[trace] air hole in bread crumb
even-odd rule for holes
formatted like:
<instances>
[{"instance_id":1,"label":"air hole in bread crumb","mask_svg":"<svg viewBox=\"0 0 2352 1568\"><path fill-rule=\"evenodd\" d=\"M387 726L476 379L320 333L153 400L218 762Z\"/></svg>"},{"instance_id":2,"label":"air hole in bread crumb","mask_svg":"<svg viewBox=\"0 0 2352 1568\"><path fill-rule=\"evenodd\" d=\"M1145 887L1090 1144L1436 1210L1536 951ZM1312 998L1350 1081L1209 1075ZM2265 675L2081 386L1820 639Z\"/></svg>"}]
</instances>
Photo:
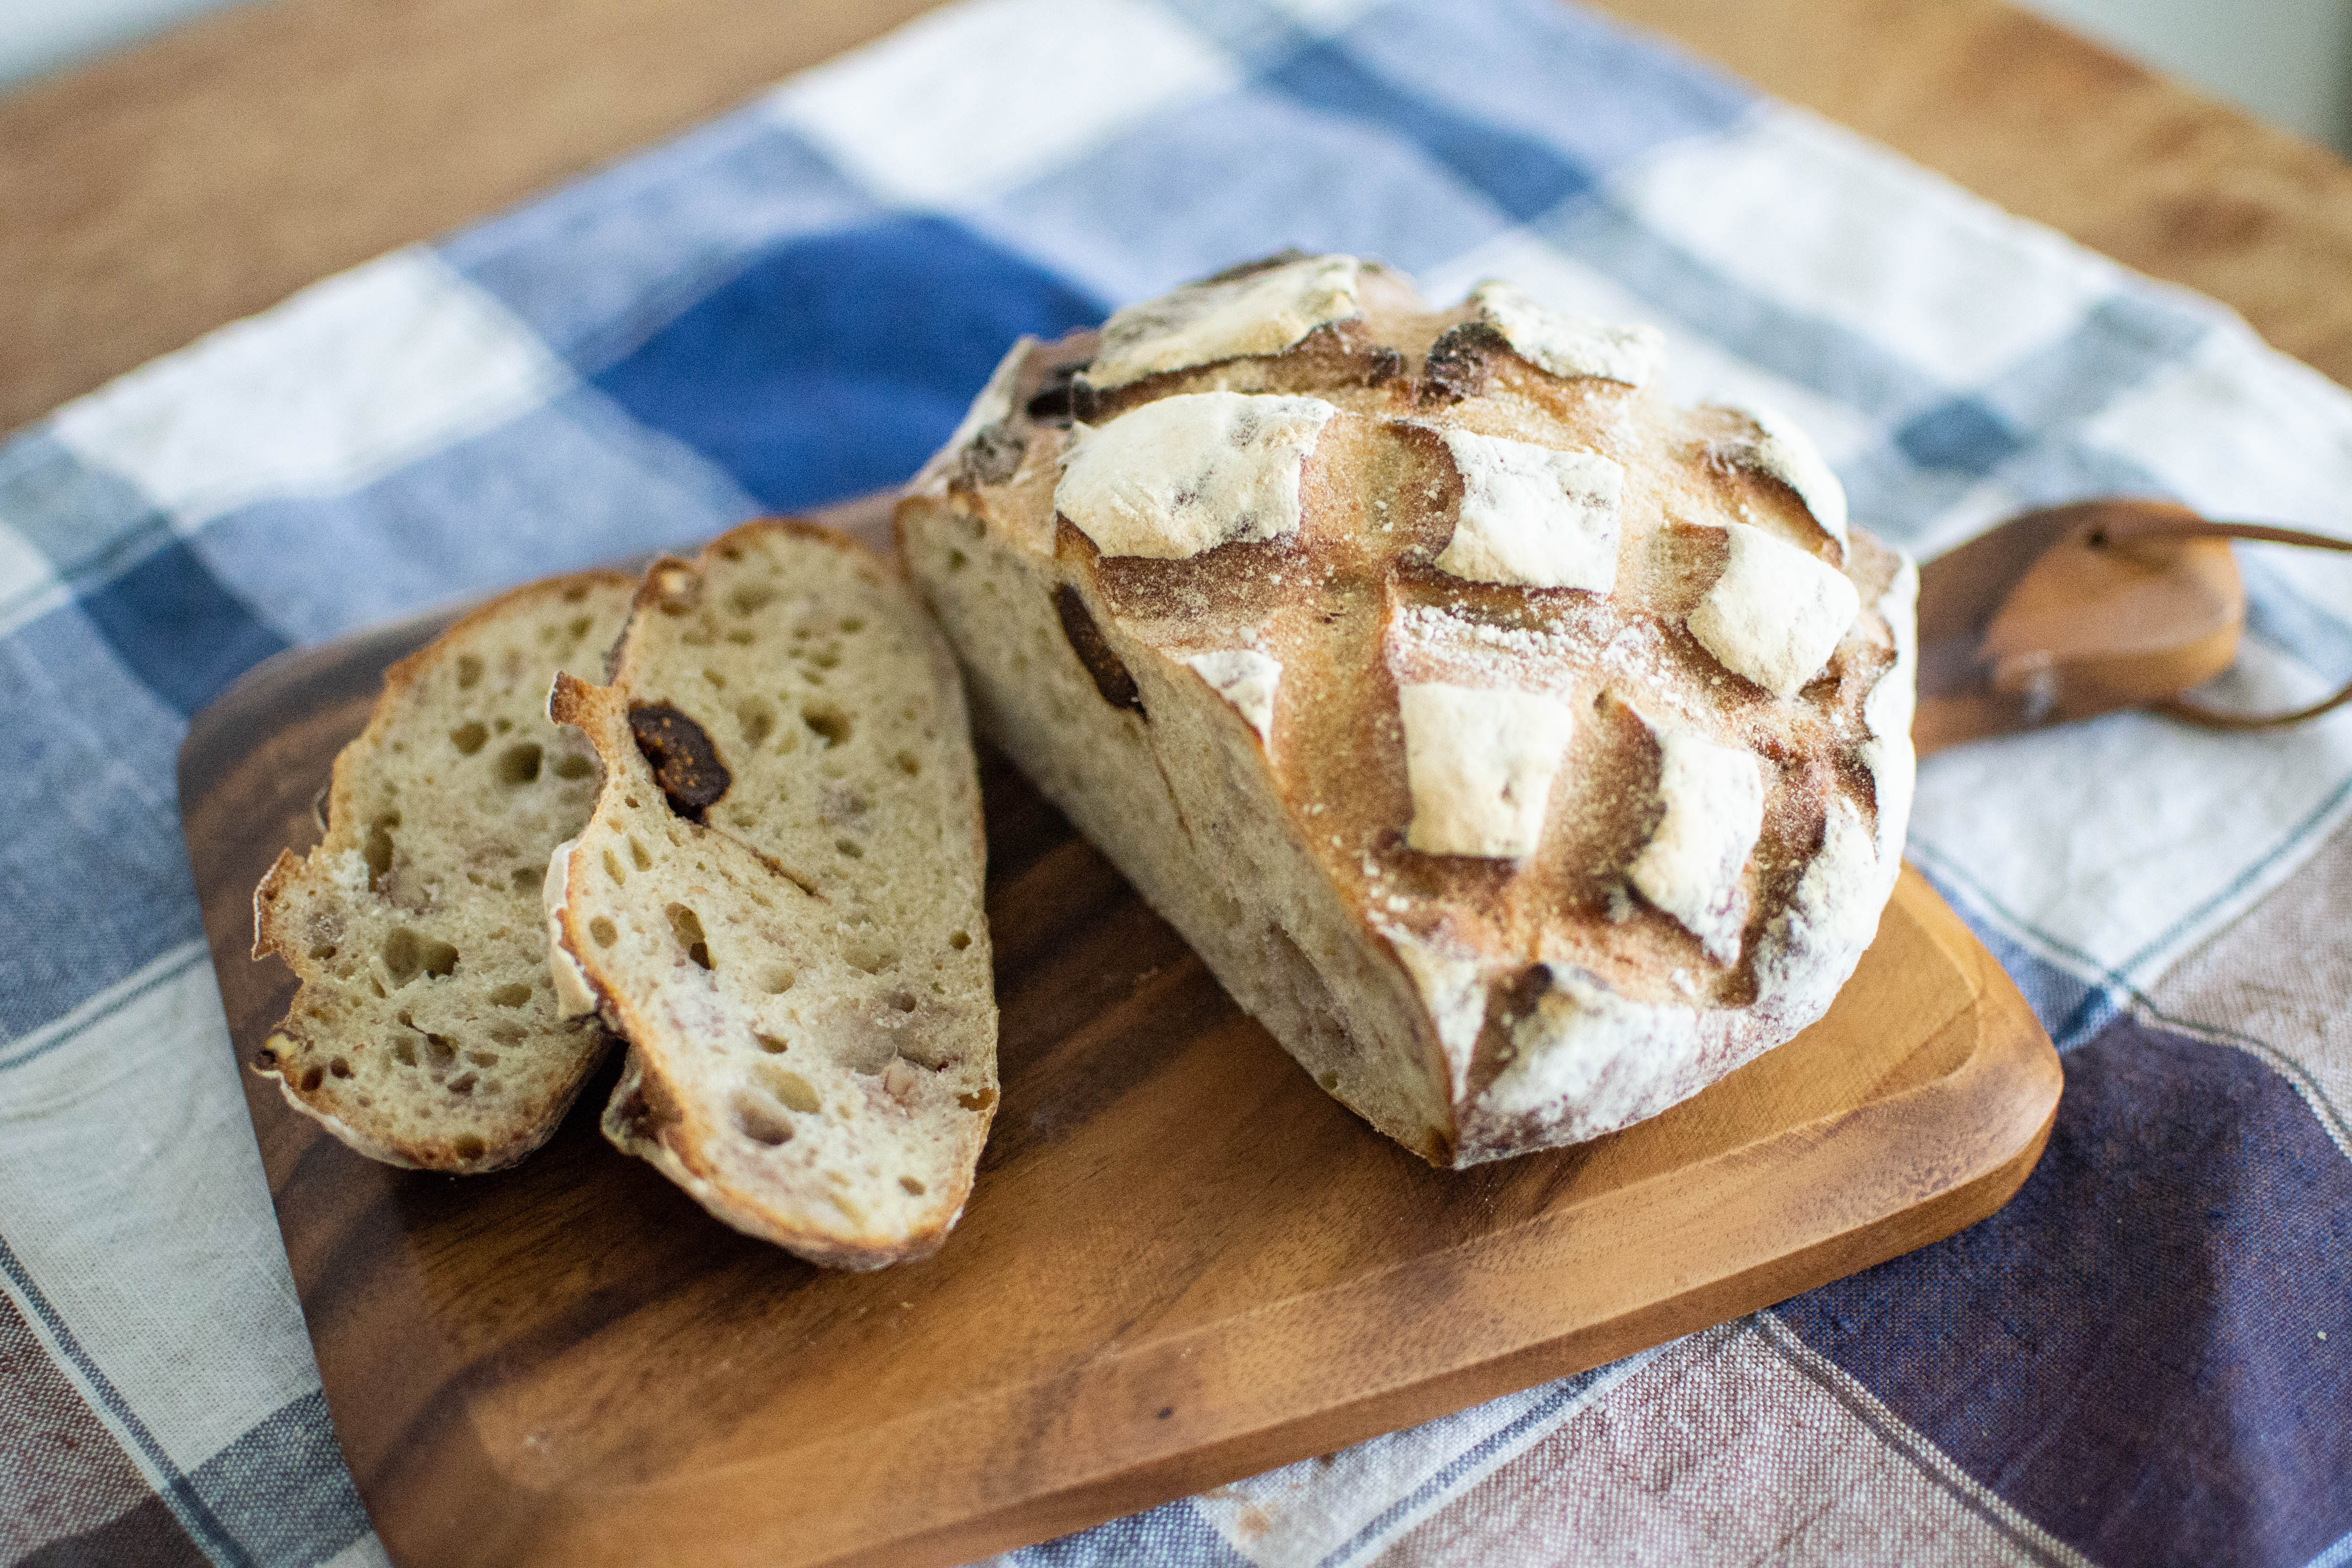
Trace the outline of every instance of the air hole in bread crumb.
<instances>
[{"instance_id":1,"label":"air hole in bread crumb","mask_svg":"<svg viewBox=\"0 0 2352 1568\"><path fill-rule=\"evenodd\" d=\"M322 962L335 958L339 947L333 942L313 943L308 950L308 954L310 959Z\"/></svg>"},{"instance_id":2,"label":"air hole in bread crumb","mask_svg":"<svg viewBox=\"0 0 2352 1568\"><path fill-rule=\"evenodd\" d=\"M499 1024L492 1026L488 1033L495 1043L510 1047L520 1045L525 1037L522 1029L510 1024Z\"/></svg>"},{"instance_id":3,"label":"air hole in bread crumb","mask_svg":"<svg viewBox=\"0 0 2352 1568\"><path fill-rule=\"evenodd\" d=\"M820 1110L819 1096L812 1085L798 1073L772 1063L759 1063L753 1068L755 1081L778 1101L792 1110L803 1113L814 1113Z\"/></svg>"},{"instance_id":4,"label":"air hole in bread crumb","mask_svg":"<svg viewBox=\"0 0 2352 1568\"><path fill-rule=\"evenodd\" d=\"M612 921L605 917L599 916L591 921L589 930L592 939L600 946L612 946L617 938L617 931Z\"/></svg>"},{"instance_id":5,"label":"air hole in bread crumb","mask_svg":"<svg viewBox=\"0 0 2352 1568\"><path fill-rule=\"evenodd\" d=\"M729 630L723 634L725 640L731 644L741 646L750 646L755 641L754 632L746 627L736 627Z\"/></svg>"},{"instance_id":6,"label":"air hole in bread crumb","mask_svg":"<svg viewBox=\"0 0 2352 1568\"><path fill-rule=\"evenodd\" d=\"M919 776L920 772L920 761L911 752L900 751L893 761L901 773L910 777Z\"/></svg>"},{"instance_id":7,"label":"air hole in bread crumb","mask_svg":"<svg viewBox=\"0 0 2352 1568\"><path fill-rule=\"evenodd\" d=\"M912 993L902 989L892 993L888 998L889 1005L895 1010L901 1013L911 1013L916 1010L918 1000Z\"/></svg>"},{"instance_id":8,"label":"air hole in bread crumb","mask_svg":"<svg viewBox=\"0 0 2352 1568\"><path fill-rule=\"evenodd\" d=\"M364 841L364 856L373 885L378 885L389 874L394 859L393 830L401 825L400 814L394 811L382 814L370 824Z\"/></svg>"},{"instance_id":9,"label":"air hole in bread crumb","mask_svg":"<svg viewBox=\"0 0 2352 1568\"><path fill-rule=\"evenodd\" d=\"M958 1094L958 1105L968 1110L978 1111L988 1110L995 1104L998 1093L992 1089L984 1088L979 1090Z\"/></svg>"},{"instance_id":10,"label":"air hole in bread crumb","mask_svg":"<svg viewBox=\"0 0 2352 1568\"><path fill-rule=\"evenodd\" d=\"M625 795L625 806L633 810L640 808L640 801L635 795Z\"/></svg>"},{"instance_id":11,"label":"air hole in bread crumb","mask_svg":"<svg viewBox=\"0 0 2352 1568\"><path fill-rule=\"evenodd\" d=\"M1319 1086L1328 1093L1337 1093L1339 1080L1337 1073L1328 1071L1318 1076L1317 1080Z\"/></svg>"},{"instance_id":12,"label":"air hole in bread crumb","mask_svg":"<svg viewBox=\"0 0 2352 1568\"><path fill-rule=\"evenodd\" d=\"M617 857L612 849L608 848L602 853L602 864L609 878L615 885L625 885L626 876Z\"/></svg>"},{"instance_id":13,"label":"air hole in bread crumb","mask_svg":"<svg viewBox=\"0 0 2352 1568\"><path fill-rule=\"evenodd\" d=\"M652 868L653 861L649 853L636 837L632 836L628 840L631 859L635 868L641 870Z\"/></svg>"},{"instance_id":14,"label":"air hole in bread crumb","mask_svg":"<svg viewBox=\"0 0 2352 1568\"><path fill-rule=\"evenodd\" d=\"M707 971L714 967L703 928L695 911L681 903L671 903L666 911L676 940L696 964Z\"/></svg>"},{"instance_id":15,"label":"air hole in bread crumb","mask_svg":"<svg viewBox=\"0 0 2352 1568\"><path fill-rule=\"evenodd\" d=\"M848 714L837 707L828 703L814 703L803 708L802 717L807 729L824 740L829 747L845 743L852 734L853 723Z\"/></svg>"},{"instance_id":16,"label":"air hole in bread crumb","mask_svg":"<svg viewBox=\"0 0 2352 1568\"><path fill-rule=\"evenodd\" d=\"M956 951L962 951L970 947L971 939L966 931L959 930L951 932L947 940L950 948Z\"/></svg>"},{"instance_id":17,"label":"air hole in bread crumb","mask_svg":"<svg viewBox=\"0 0 2352 1568\"><path fill-rule=\"evenodd\" d=\"M425 1037L428 1066L437 1068L446 1068L455 1062L457 1052L455 1044L441 1035L427 1033Z\"/></svg>"},{"instance_id":18,"label":"air hole in bread crumb","mask_svg":"<svg viewBox=\"0 0 2352 1568\"><path fill-rule=\"evenodd\" d=\"M845 857L852 858L863 858L865 851L862 847L853 840L845 837L837 840L835 847L837 851Z\"/></svg>"},{"instance_id":19,"label":"air hole in bread crumb","mask_svg":"<svg viewBox=\"0 0 2352 1568\"><path fill-rule=\"evenodd\" d=\"M776 1147L789 1142L793 1135L793 1130L785 1117L756 1094L740 1090L732 1098L732 1108L737 1127L745 1137L768 1147Z\"/></svg>"},{"instance_id":20,"label":"air hole in bread crumb","mask_svg":"<svg viewBox=\"0 0 2352 1568\"><path fill-rule=\"evenodd\" d=\"M567 623L566 631L570 638L576 641L586 635L592 624L592 618L586 616L580 616Z\"/></svg>"},{"instance_id":21,"label":"air hole in bread crumb","mask_svg":"<svg viewBox=\"0 0 2352 1568\"><path fill-rule=\"evenodd\" d=\"M702 672L703 679L715 689L723 689L727 683L725 676L715 668L706 668Z\"/></svg>"},{"instance_id":22,"label":"air hole in bread crumb","mask_svg":"<svg viewBox=\"0 0 2352 1568\"><path fill-rule=\"evenodd\" d=\"M470 1096L478 1082L477 1075L470 1071L448 1081L446 1087L450 1093L461 1096Z\"/></svg>"},{"instance_id":23,"label":"air hole in bread crumb","mask_svg":"<svg viewBox=\"0 0 2352 1568\"><path fill-rule=\"evenodd\" d=\"M557 777L569 780L574 780L588 777L593 773L595 765L593 757L579 753L567 753L557 758L552 765L552 771Z\"/></svg>"},{"instance_id":24,"label":"air hole in bread crumb","mask_svg":"<svg viewBox=\"0 0 2352 1568\"><path fill-rule=\"evenodd\" d=\"M303 1073L299 1080L299 1087L304 1093L317 1090L323 1081L324 1072L320 1067L313 1065Z\"/></svg>"},{"instance_id":25,"label":"air hole in bread crumb","mask_svg":"<svg viewBox=\"0 0 2352 1568\"><path fill-rule=\"evenodd\" d=\"M844 956L852 965L867 973L876 973L895 963L895 954L871 937L853 936L843 946Z\"/></svg>"},{"instance_id":26,"label":"air hole in bread crumb","mask_svg":"<svg viewBox=\"0 0 2352 1568\"><path fill-rule=\"evenodd\" d=\"M494 720L491 727L493 733L502 735L510 731L513 727L511 721L504 716Z\"/></svg>"},{"instance_id":27,"label":"air hole in bread crumb","mask_svg":"<svg viewBox=\"0 0 2352 1568\"><path fill-rule=\"evenodd\" d=\"M396 985L405 984L421 973L438 978L453 973L459 960L458 950L451 944L428 937L422 937L406 927L396 928L384 941L379 952L386 971Z\"/></svg>"},{"instance_id":28,"label":"air hole in bread crumb","mask_svg":"<svg viewBox=\"0 0 2352 1568\"><path fill-rule=\"evenodd\" d=\"M498 775L501 783L510 785L521 785L535 782L540 774L542 758L541 747L532 742L523 742L509 748L500 754L498 764Z\"/></svg>"},{"instance_id":29,"label":"air hole in bread crumb","mask_svg":"<svg viewBox=\"0 0 2352 1568\"><path fill-rule=\"evenodd\" d=\"M514 890L529 892L541 886L544 879L544 871L527 866L515 868L510 874L510 884Z\"/></svg>"},{"instance_id":30,"label":"air hole in bread crumb","mask_svg":"<svg viewBox=\"0 0 2352 1568\"><path fill-rule=\"evenodd\" d=\"M484 671L483 660L475 654L462 654L457 661L457 683L461 689L469 689L478 683Z\"/></svg>"},{"instance_id":31,"label":"air hole in bread crumb","mask_svg":"<svg viewBox=\"0 0 2352 1568\"><path fill-rule=\"evenodd\" d=\"M839 624L840 630L845 634L855 634L865 629L866 622L862 617L853 616L843 618Z\"/></svg>"},{"instance_id":32,"label":"air hole in bread crumb","mask_svg":"<svg viewBox=\"0 0 2352 1568\"><path fill-rule=\"evenodd\" d=\"M485 1050L474 1050L467 1053L467 1060L474 1066L484 1068L494 1067L500 1059L496 1053Z\"/></svg>"},{"instance_id":33,"label":"air hole in bread crumb","mask_svg":"<svg viewBox=\"0 0 2352 1568\"><path fill-rule=\"evenodd\" d=\"M457 1139L454 1145L455 1152L460 1159L470 1162L480 1158L486 1153L486 1145L479 1137L470 1134L465 1134Z\"/></svg>"},{"instance_id":34,"label":"air hole in bread crumb","mask_svg":"<svg viewBox=\"0 0 2352 1568\"><path fill-rule=\"evenodd\" d=\"M777 965L768 969L761 977L760 983L762 990L772 994L781 994L791 989L796 979L794 972L787 967Z\"/></svg>"},{"instance_id":35,"label":"air hole in bread crumb","mask_svg":"<svg viewBox=\"0 0 2352 1568\"><path fill-rule=\"evenodd\" d=\"M417 1065L417 1055L414 1043L404 1038L394 1039L392 1047L392 1055L402 1066L413 1068Z\"/></svg>"},{"instance_id":36,"label":"air hole in bread crumb","mask_svg":"<svg viewBox=\"0 0 2352 1568\"><path fill-rule=\"evenodd\" d=\"M738 703L736 712L741 735L746 742L755 747L764 743L775 729L775 711L764 699L751 696Z\"/></svg>"},{"instance_id":37,"label":"air hole in bread crumb","mask_svg":"<svg viewBox=\"0 0 2352 1568\"><path fill-rule=\"evenodd\" d=\"M479 721L470 721L450 731L449 739L460 754L469 756L478 752L487 742L489 731Z\"/></svg>"},{"instance_id":38,"label":"air hole in bread crumb","mask_svg":"<svg viewBox=\"0 0 2352 1568\"><path fill-rule=\"evenodd\" d=\"M510 1008L522 1006L528 1003L533 991L530 984L519 982L499 985L488 993L488 999L496 1005Z\"/></svg>"},{"instance_id":39,"label":"air hole in bread crumb","mask_svg":"<svg viewBox=\"0 0 2352 1568\"><path fill-rule=\"evenodd\" d=\"M329 1072L337 1079L349 1079L352 1075L352 1068L347 1059L341 1057L331 1058L328 1068Z\"/></svg>"},{"instance_id":40,"label":"air hole in bread crumb","mask_svg":"<svg viewBox=\"0 0 2352 1568\"><path fill-rule=\"evenodd\" d=\"M861 1208L848 1198L839 1193L828 1193L826 1196L833 1205L853 1223L862 1225L866 1217Z\"/></svg>"},{"instance_id":41,"label":"air hole in bread crumb","mask_svg":"<svg viewBox=\"0 0 2352 1568\"><path fill-rule=\"evenodd\" d=\"M753 1037L755 1042L762 1051L772 1055L784 1053L789 1049L788 1042L777 1037L755 1030Z\"/></svg>"},{"instance_id":42,"label":"air hole in bread crumb","mask_svg":"<svg viewBox=\"0 0 2352 1568\"><path fill-rule=\"evenodd\" d=\"M730 595L727 601L728 607L738 616L748 616L772 602L776 595L776 589L770 584L753 583L738 585Z\"/></svg>"},{"instance_id":43,"label":"air hole in bread crumb","mask_svg":"<svg viewBox=\"0 0 2352 1568\"><path fill-rule=\"evenodd\" d=\"M908 1194L914 1195L922 1195L927 1190L925 1184L911 1175L901 1175L898 1179L898 1184Z\"/></svg>"}]
</instances>

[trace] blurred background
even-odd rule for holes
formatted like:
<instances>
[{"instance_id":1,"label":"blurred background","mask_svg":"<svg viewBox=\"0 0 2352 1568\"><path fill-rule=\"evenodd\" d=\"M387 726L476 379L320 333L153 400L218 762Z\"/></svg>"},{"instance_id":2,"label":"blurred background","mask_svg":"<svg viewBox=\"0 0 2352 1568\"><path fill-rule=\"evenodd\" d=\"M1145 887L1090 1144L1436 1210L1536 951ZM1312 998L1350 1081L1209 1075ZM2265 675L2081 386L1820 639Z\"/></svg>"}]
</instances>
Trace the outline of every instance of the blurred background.
<instances>
[{"instance_id":1,"label":"blurred background","mask_svg":"<svg viewBox=\"0 0 2352 1568\"><path fill-rule=\"evenodd\" d=\"M2352 156L2352 0L2021 0L2025 5L2127 55L2315 142ZM0 91L67 69L178 23L243 0L17 0L0 4Z\"/></svg>"}]
</instances>

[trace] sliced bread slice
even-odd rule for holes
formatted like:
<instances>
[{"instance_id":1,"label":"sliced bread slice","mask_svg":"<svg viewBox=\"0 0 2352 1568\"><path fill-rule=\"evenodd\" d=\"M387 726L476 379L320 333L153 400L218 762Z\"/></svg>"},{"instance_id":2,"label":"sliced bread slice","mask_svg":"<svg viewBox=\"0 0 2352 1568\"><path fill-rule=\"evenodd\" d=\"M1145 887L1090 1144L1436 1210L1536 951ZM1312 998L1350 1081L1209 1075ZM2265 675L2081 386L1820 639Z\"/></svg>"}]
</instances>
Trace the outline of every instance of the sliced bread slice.
<instances>
[{"instance_id":1,"label":"sliced bread slice","mask_svg":"<svg viewBox=\"0 0 2352 1568\"><path fill-rule=\"evenodd\" d=\"M340 753L332 772L326 836L304 858L284 851L256 891L256 956L279 954L302 983L289 1013L251 1064L278 1083L287 1100L360 1152L394 1165L469 1174L514 1164L550 1136L610 1041L600 1026L560 1013L548 973L538 899L548 854L585 823L596 792L596 761L580 738L546 719L544 695L561 668L598 668L626 619L635 580L598 571L519 588L466 616L431 644L392 667L367 728Z\"/></svg>"},{"instance_id":2,"label":"sliced bread slice","mask_svg":"<svg viewBox=\"0 0 2352 1568\"><path fill-rule=\"evenodd\" d=\"M869 1269L935 1250L962 1212L996 1098L996 1019L982 901L984 844L961 685L945 645L898 574L861 545L814 524L769 521L722 535L691 563L667 558L650 568L604 688L560 678L550 711L584 732L604 763L604 783L590 825L547 868L549 959L573 1006L597 1009L632 1047L604 1125L614 1143L653 1163L724 1222L824 1265Z\"/></svg>"}]
</instances>

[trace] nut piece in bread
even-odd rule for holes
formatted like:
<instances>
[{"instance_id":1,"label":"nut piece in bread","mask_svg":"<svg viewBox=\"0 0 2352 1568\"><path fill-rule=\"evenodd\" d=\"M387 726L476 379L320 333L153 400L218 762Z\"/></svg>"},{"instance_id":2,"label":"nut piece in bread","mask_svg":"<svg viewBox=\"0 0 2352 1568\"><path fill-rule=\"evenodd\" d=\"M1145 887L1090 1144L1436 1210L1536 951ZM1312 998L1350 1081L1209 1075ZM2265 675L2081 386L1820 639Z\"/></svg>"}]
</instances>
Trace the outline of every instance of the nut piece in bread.
<instances>
[{"instance_id":1,"label":"nut piece in bread","mask_svg":"<svg viewBox=\"0 0 2352 1568\"><path fill-rule=\"evenodd\" d=\"M521 587L477 610L390 669L366 730L337 756L330 789L326 836L304 858L283 851L256 892L256 954L278 953L302 983L288 1015L252 1062L295 1105L361 1152L394 1165L469 1174L512 1165L546 1140L611 1042L593 1021L562 1016L547 974L539 889L549 852L585 824L597 787L594 756L580 738L546 719L544 694L560 668L597 668L625 621L635 581L617 573L587 573Z\"/></svg>"},{"instance_id":2,"label":"nut piece in bread","mask_svg":"<svg viewBox=\"0 0 2352 1568\"><path fill-rule=\"evenodd\" d=\"M1277 256L1116 314L1098 335L1016 345L950 446L925 467L897 511L903 554L968 672L976 721L1099 846L1314 1078L1374 1125L1437 1164L1458 1166L1591 1138L1658 1113L1819 1018L1868 943L1895 877L1912 787L1913 568L1900 554L1850 527L1837 479L1801 431L1768 413L1671 405L1655 389L1660 334L1560 314L1502 282L1433 311L1397 272L1349 258Z\"/></svg>"},{"instance_id":3,"label":"nut piece in bread","mask_svg":"<svg viewBox=\"0 0 2352 1568\"><path fill-rule=\"evenodd\" d=\"M604 763L604 784L589 825L546 865L548 962L574 1007L597 1009L631 1048L603 1125L608 1139L655 1164L722 1221L824 1265L868 1269L934 1251L962 1212L996 1099L996 1020L982 895L984 845L961 684L945 644L896 573L846 537L804 523L766 521L725 533L691 562L665 559L649 569L604 687L564 677L549 700L552 715L583 732Z\"/></svg>"}]
</instances>

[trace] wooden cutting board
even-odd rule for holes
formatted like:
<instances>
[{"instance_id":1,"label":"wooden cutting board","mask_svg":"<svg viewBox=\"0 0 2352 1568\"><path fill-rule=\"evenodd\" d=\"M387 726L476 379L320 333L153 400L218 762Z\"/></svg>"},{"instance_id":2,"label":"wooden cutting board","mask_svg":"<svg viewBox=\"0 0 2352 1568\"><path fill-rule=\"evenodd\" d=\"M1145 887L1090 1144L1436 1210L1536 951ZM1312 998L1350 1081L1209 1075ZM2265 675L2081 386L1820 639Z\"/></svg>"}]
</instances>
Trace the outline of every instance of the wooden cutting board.
<instances>
[{"instance_id":1,"label":"wooden cutting board","mask_svg":"<svg viewBox=\"0 0 2352 1568\"><path fill-rule=\"evenodd\" d=\"M594 1125L615 1068L599 1076L554 1141L514 1172L464 1180L394 1170L353 1155L247 1072L247 1097L338 1435L375 1525L395 1559L409 1564L955 1563L1072 1530L1600 1363L1782 1299L1946 1236L1997 1209L2024 1180L2047 1138L2062 1080L2056 1054L2012 984L1924 880L1906 868L1874 945L1829 1016L1801 1037L1656 1120L1591 1144L1454 1173L1428 1168L1321 1093L1089 846L1001 759L983 755L1003 1097L966 1218L937 1258L868 1276L824 1272L721 1226L650 1168L605 1146ZM437 616L269 660L195 720L180 756L183 819L236 1051L247 1060L291 998L289 971L251 958L251 890L278 849L316 842L313 805L337 750L361 729L385 666L446 624Z\"/></svg>"}]
</instances>

